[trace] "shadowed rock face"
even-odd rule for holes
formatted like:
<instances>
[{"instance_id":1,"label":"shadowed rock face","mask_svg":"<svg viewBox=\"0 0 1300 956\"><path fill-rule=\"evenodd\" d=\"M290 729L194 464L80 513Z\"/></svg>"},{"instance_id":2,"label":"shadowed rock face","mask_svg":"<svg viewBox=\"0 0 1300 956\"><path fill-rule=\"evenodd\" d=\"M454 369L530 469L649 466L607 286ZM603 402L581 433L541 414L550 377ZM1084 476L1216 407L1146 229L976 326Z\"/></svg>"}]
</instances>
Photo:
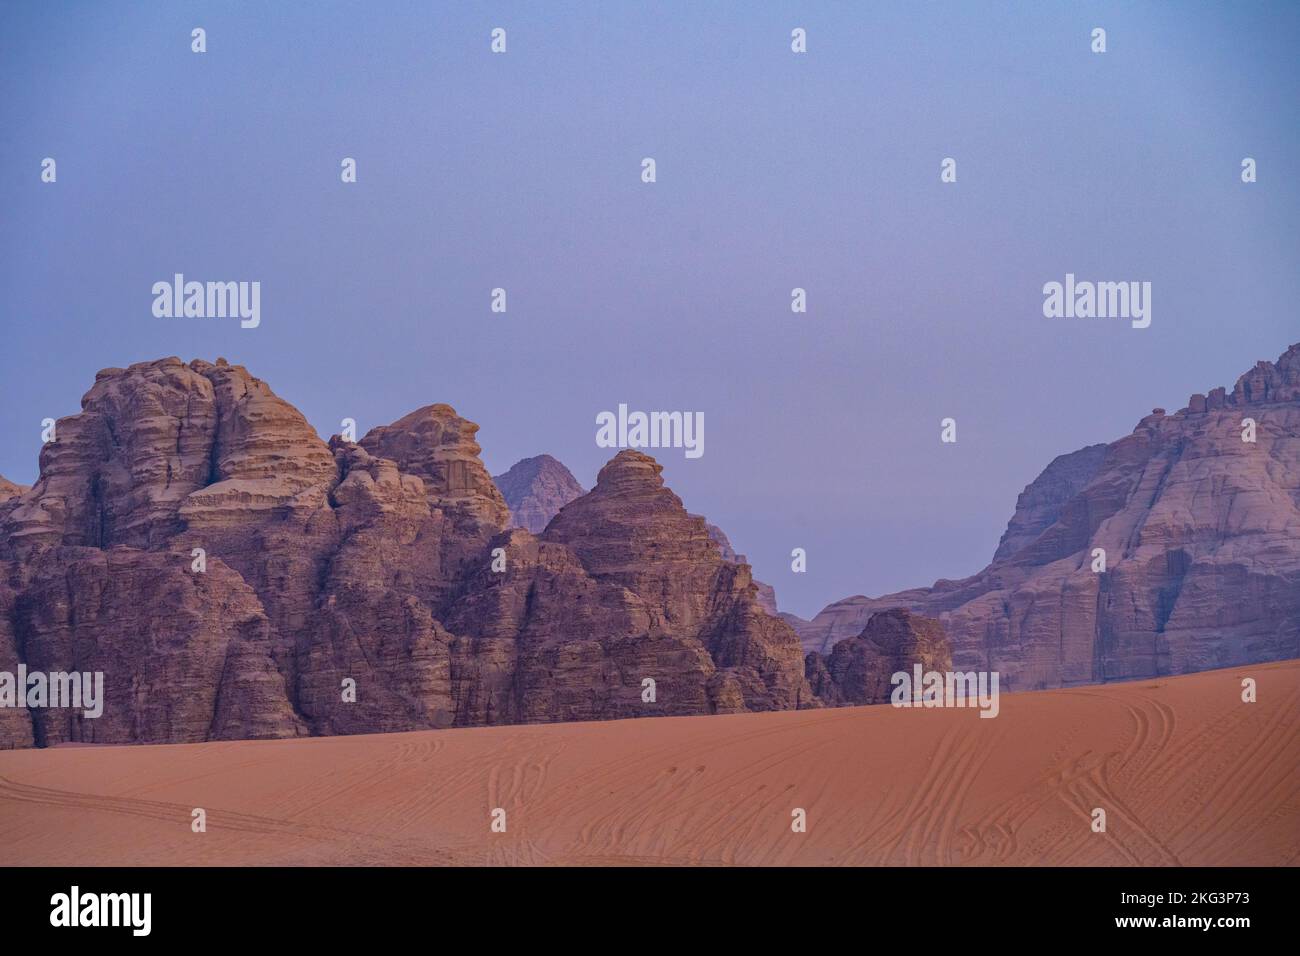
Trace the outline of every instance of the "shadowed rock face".
<instances>
[{"instance_id":1,"label":"shadowed rock face","mask_svg":"<svg viewBox=\"0 0 1300 956\"><path fill-rule=\"evenodd\" d=\"M874 599L858 596L830 605L800 631L805 648L825 653L845 638L857 635L874 612L899 605L941 620L951 639L956 668L1000 670L1003 690L1021 690L1180 673L1300 656L1300 348L1297 344L1273 363L1262 362L1240 378L1231 393L1222 388L1192 396L1187 407L1170 416L1157 409L1121 440L1058 458L1023 494L991 565L972 577ZM1242 441L1244 418L1256 422L1256 442ZM1105 549L1105 572L1093 571L1095 549Z\"/></svg>"},{"instance_id":2,"label":"shadowed rock face","mask_svg":"<svg viewBox=\"0 0 1300 956\"><path fill-rule=\"evenodd\" d=\"M563 506L583 494L584 490L565 466L550 455L541 455L519 461L505 473L494 477L493 481L500 490L510 510L513 526L523 528L535 534L540 534Z\"/></svg>"},{"instance_id":3,"label":"shadowed rock face","mask_svg":"<svg viewBox=\"0 0 1300 956\"><path fill-rule=\"evenodd\" d=\"M892 691L891 676L898 672L911 673L914 665L921 664L923 671L947 672L952 668L951 647L941 624L936 620L913 614L906 609L896 608L874 613L858 636L839 641L825 658L816 651L807 653L804 671L814 693L829 706L884 703L889 700Z\"/></svg>"},{"instance_id":4,"label":"shadowed rock face","mask_svg":"<svg viewBox=\"0 0 1300 956\"><path fill-rule=\"evenodd\" d=\"M284 681L271 659L269 623L256 594L229 568L215 560L204 574L190 574L187 562L173 560L170 555L124 549L62 548L40 553L31 566L31 583L18 603L14 620L29 672L104 672L103 713L87 720L80 709L31 708L34 742L42 746L68 742L120 743L135 740L143 727L148 729L148 739L187 742L220 739L291 736L303 729L284 693Z\"/></svg>"},{"instance_id":5,"label":"shadowed rock face","mask_svg":"<svg viewBox=\"0 0 1300 956\"><path fill-rule=\"evenodd\" d=\"M626 451L605 467L594 491L570 502L545 535L508 529L510 510L478 458L477 427L446 405L426 406L358 442L321 441L300 413L241 367L172 358L100 372L79 413L57 423L56 440L42 448L40 478L31 489L0 489L0 670L104 672L104 715L92 720L69 708L0 708L0 746L181 741L405 730L444 726L770 709L813 705L794 631L759 608L747 565L724 562L702 525L663 484L653 458ZM493 571L494 551L505 559L504 570Z\"/></svg>"}]
</instances>

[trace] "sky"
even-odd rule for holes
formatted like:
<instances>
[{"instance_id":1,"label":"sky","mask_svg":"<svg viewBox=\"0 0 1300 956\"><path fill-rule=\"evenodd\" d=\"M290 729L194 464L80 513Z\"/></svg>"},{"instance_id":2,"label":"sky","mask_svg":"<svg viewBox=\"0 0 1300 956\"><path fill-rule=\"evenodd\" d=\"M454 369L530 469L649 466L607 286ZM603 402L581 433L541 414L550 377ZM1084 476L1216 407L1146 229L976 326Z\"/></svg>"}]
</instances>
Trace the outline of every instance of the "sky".
<instances>
[{"instance_id":1,"label":"sky","mask_svg":"<svg viewBox=\"0 0 1300 956\"><path fill-rule=\"evenodd\" d=\"M37 478L42 418L74 415L97 370L173 355L244 364L328 436L353 417L360 433L436 401L479 423L484 463L496 475L524 456L552 453L588 488L613 451L596 445L596 414L619 407L704 413L705 454L659 449L665 480L690 509L722 527L787 609L805 617L849 594L880 594L975 573L989 561L1019 493L1056 455L1126 435L1154 406L1174 410L1299 341L1300 5L1292 3L396 3L18 3L0 5L0 475L28 484ZM1152 323L1043 317L1043 285L1069 274L1095 281L1150 281ZM152 286L178 272L198 281L260 281L262 321L154 317ZM507 289L507 312L491 312L491 289ZM957 420L957 442L940 442L940 421ZM1242 158L1256 159L1258 182L1241 182ZM807 289L807 313L790 311L794 287ZM341 182L342 158L357 160L357 182ZM940 182L940 162L956 159L957 182ZM807 53L791 52L793 28L807 30ZM806 549L807 572L791 571L791 549ZM41 182L43 158L57 160L57 182ZM191 52L193 28L206 30L207 53ZM1093 28L1106 29L1106 53L1091 52ZM506 29L506 53L489 49L495 27ZM656 182L642 182L643 158L656 160Z\"/></svg>"}]
</instances>

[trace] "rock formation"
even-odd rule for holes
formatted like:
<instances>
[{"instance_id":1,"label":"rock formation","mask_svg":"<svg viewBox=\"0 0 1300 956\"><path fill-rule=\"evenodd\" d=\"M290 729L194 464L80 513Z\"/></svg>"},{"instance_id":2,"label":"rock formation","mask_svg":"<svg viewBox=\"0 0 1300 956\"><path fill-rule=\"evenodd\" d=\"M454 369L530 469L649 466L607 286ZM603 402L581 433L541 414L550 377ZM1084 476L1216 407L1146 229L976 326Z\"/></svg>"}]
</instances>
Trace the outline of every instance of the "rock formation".
<instances>
[{"instance_id":1,"label":"rock formation","mask_svg":"<svg viewBox=\"0 0 1300 956\"><path fill-rule=\"evenodd\" d=\"M452 726L767 710L882 700L881 678L919 661L928 669L999 670L1004 691L1170 674L1300 655L1300 346L1244 375L1231 393L1217 388L1171 416L1157 410L1125 439L1058 458L1023 494L989 568L972 577L876 599L852 598L827 608L812 623L782 616L721 531L686 511L649 455L623 450L602 469L592 490L564 503L538 533L511 525L511 509L480 461L475 426L446 405L429 405L354 442L321 440L300 413L240 366L172 358L104 371L41 452L39 480L30 488L0 484L0 672L103 672L103 716L90 719L75 708L0 707L0 746L183 741L389 731Z\"/></svg>"},{"instance_id":2,"label":"rock formation","mask_svg":"<svg viewBox=\"0 0 1300 956\"><path fill-rule=\"evenodd\" d=\"M873 613L860 635L838 641L826 657L813 650L805 657L805 674L815 695L829 706L884 703L889 700L892 691L891 676L900 671L911 674L915 664L921 664L923 671L949 671L952 667L951 648L942 626L937 620L916 615L901 607Z\"/></svg>"},{"instance_id":3,"label":"rock formation","mask_svg":"<svg viewBox=\"0 0 1300 956\"><path fill-rule=\"evenodd\" d=\"M1062 509L1096 474L1105 456L1108 445L1097 444L1069 454L1058 456L1019 496L1014 513L993 557L995 562L1012 556L1035 540L1061 517Z\"/></svg>"},{"instance_id":4,"label":"rock formation","mask_svg":"<svg viewBox=\"0 0 1300 956\"><path fill-rule=\"evenodd\" d=\"M585 493L568 468L551 456L544 454L519 461L503 474L493 477L493 481L500 490L510 510L513 525L539 535L564 505Z\"/></svg>"},{"instance_id":5,"label":"rock formation","mask_svg":"<svg viewBox=\"0 0 1300 956\"><path fill-rule=\"evenodd\" d=\"M709 536L717 545L723 555L723 559L729 562L749 565L747 557L734 551L729 539L722 529L711 523L706 522L706 529ZM778 610L774 588L768 584L755 580L754 584L757 589L757 598L760 606L770 615L784 617Z\"/></svg>"},{"instance_id":6,"label":"rock formation","mask_svg":"<svg viewBox=\"0 0 1300 956\"><path fill-rule=\"evenodd\" d=\"M724 561L700 519L690 517L648 456L624 451L603 469L594 490L569 502L542 535L511 528L508 505L480 462L475 426L444 404L426 406L353 442L320 439L300 413L240 366L170 358L99 373L78 414L57 422L57 439L43 446L39 481L0 500L0 671L103 672L104 714L94 719L70 708L0 708L0 748L79 742L168 742L405 730L443 726L742 711L814 706L795 632L761 608L747 564Z\"/></svg>"},{"instance_id":7,"label":"rock formation","mask_svg":"<svg viewBox=\"0 0 1300 956\"><path fill-rule=\"evenodd\" d=\"M539 535L566 504L585 493L566 466L551 456L544 454L519 461L505 473L493 478L510 509L512 525ZM725 562L749 564L745 555L736 553L722 529L706 521L707 534L717 545ZM759 604L769 615L778 616L775 592L771 586L754 580Z\"/></svg>"},{"instance_id":8,"label":"rock formation","mask_svg":"<svg viewBox=\"0 0 1300 956\"><path fill-rule=\"evenodd\" d=\"M898 605L941 620L951 639L956 668L999 670L1004 690L1021 690L1174 674L1300 656L1300 345L1295 345L1275 363L1262 362L1240 378L1231 393L1222 388L1192 396L1187 407L1171 415L1157 409L1124 439L1057 458L1023 493L991 564L973 577L873 599L858 596L830 605L802 630L805 648L827 654L840 641L859 634L874 612ZM1255 423L1255 442L1243 441L1247 418Z\"/></svg>"}]
</instances>

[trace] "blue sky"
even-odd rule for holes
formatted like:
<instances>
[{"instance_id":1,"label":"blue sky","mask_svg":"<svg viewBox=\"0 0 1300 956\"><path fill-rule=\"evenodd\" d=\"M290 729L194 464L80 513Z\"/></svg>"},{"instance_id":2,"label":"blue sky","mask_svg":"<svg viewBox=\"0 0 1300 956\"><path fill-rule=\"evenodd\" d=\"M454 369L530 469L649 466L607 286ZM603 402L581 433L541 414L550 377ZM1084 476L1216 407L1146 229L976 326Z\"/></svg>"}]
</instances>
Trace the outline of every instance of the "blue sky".
<instances>
[{"instance_id":1,"label":"blue sky","mask_svg":"<svg viewBox=\"0 0 1300 956\"><path fill-rule=\"evenodd\" d=\"M1019 492L1055 455L1126 434L1155 405L1173 409L1298 341L1300 4L869 4L17 3L0 9L0 475L35 480L42 418L73 414L98 369L171 355L241 362L306 414L325 437L351 416L362 431L439 400L479 423L486 464L497 474L521 457L551 452L588 487L609 453L595 444L595 414L618 408L703 411L707 453L697 461L664 451L665 478L690 509L721 525L788 609L806 615L849 593L875 594L975 572L988 561ZM1065 277L1152 282L1153 324L1043 318L1041 288ZM196 280L260 280L263 323L153 317L151 285L179 271ZM940 444L939 421L957 418L958 444ZM790 313L790 289L807 288L809 313ZM509 312L489 312L491 288L508 289ZM358 183L339 182L342 157L358 159ZM957 159L958 183L940 184L939 162ZM508 54L490 53L489 32L507 29ZM790 572L791 548L808 550L808 573ZM806 28L809 53L790 53L789 33ZM1258 160L1259 182L1239 181L1244 156ZM40 161L57 159L58 183L40 183ZM189 51L193 27L207 29L208 53ZM1108 30L1105 55L1088 48L1094 26ZM644 156L657 159L658 182L640 182Z\"/></svg>"}]
</instances>

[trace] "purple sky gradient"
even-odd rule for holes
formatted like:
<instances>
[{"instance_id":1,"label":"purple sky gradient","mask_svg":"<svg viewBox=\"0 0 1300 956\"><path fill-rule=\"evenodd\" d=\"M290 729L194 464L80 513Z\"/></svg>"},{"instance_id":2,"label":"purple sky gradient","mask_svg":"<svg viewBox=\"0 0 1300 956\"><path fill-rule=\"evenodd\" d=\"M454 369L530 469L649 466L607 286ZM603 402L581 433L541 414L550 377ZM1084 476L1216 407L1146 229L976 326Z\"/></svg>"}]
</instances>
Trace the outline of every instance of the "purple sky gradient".
<instances>
[{"instance_id":1,"label":"purple sky gradient","mask_svg":"<svg viewBox=\"0 0 1300 956\"><path fill-rule=\"evenodd\" d=\"M1294 4L657 4L6 3L0 24L0 475L35 480L42 418L73 414L98 369L170 355L243 363L329 436L350 416L363 431L440 400L477 422L489 470L548 451L589 487L610 452L595 445L595 414L618 408L703 411L706 454L660 453L667 481L689 508L722 526L788 610L808 616L832 600L969 575L988 562L1019 492L1055 455L1126 434L1154 405L1173 409L1299 340L1300 7ZM1041 286L1070 272L1083 279L1152 281L1153 325L1142 331L1116 320L1045 320ZM151 285L179 271L194 279L261 281L262 327L244 331L235 320L153 318ZM358 159L359 183L339 183L341 157ZM508 29L509 53L488 52L492 27ZM808 315L789 312L793 286L808 289ZM489 291L508 288L508 314L489 312ZM958 444L940 444L939 421L958 419ZM808 54L789 52L792 27L808 29ZM940 159L957 158L958 183L940 184ZM790 549L808 549L808 573L790 573ZM1092 27L1107 28L1108 53L1089 52ZM190 53L192 27L207 29L209 53ZM1240 183L1242 157L1258 160L1259 182ZM57 158L58 183L39 182L43 157ZM657 159L658 183L639 181L643 156Z\"/></svg>"}]
</instances>

